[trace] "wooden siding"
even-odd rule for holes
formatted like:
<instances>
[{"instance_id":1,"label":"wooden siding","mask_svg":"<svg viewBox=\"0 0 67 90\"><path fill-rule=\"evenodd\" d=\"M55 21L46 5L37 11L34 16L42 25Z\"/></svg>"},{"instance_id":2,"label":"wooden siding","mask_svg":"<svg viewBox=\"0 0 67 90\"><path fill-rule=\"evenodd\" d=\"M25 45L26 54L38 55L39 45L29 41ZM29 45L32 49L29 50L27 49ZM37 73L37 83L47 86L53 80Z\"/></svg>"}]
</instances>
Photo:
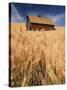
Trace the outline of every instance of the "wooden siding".
<instances>
[{"instance_id":1,"label":"wooden siding","mask_svg":"<svg viewBox=\"0 0 67 90\"><path fill-rule=\"evenodd\" d=\"M46 25L38 24L34 24L32 23L30 27L30 30L50 30L54 29L54 25Z\"/></svg>"}]
</instances>

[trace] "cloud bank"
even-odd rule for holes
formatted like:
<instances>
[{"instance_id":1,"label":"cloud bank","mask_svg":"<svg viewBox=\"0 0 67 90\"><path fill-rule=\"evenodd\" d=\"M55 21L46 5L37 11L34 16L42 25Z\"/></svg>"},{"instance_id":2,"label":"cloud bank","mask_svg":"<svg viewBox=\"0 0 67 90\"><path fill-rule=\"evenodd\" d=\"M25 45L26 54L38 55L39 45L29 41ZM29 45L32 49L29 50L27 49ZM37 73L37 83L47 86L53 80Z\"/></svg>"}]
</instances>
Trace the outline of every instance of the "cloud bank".
<instances>
[{"instance_id":1,"label":"cloud bank","mask_svg":"<svg viewBox=\"0 0 67 90\"><path fill-rule=\"evenodd\" d=\"M24 22L25 21L23 17L21 16L16 8L12 3L11 5L11 22Z\"/></svg>"},{"instance_id":2,"label":"cloud bank","mask_svg":"<svg viewBox=\"0 0 67 90\"><path fill-rule=\"evenodd\" d=\"M47 16L45 17L52 19L55 24L55 25L59 25L60 22L61 24L63 19L65 22L65 14L63 13L60 14L55 15L47 14L43 16Z\"/></svg>"}]
</instances>

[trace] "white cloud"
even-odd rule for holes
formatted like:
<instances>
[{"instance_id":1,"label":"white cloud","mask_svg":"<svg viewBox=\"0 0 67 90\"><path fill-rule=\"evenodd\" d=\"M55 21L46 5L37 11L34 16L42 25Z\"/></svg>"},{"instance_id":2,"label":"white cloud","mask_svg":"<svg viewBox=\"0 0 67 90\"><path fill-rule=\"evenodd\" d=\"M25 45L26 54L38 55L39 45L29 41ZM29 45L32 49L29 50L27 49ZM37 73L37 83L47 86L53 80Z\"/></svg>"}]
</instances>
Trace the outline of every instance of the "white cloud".
<instances>
[{"instance_id":1,"label":"white cloud","mask_svg":"<svg viewBox=\"0 0 67 90\"><path fill-rule=\"evenodd\" d=\"M22 18L21 16L16 8L12 3L11 6L11 22L23 22L24 20L23 16Z\"/></svg>"},{"instance_id":2,"label":"white cloud","mask_svg":"<svg viewBox=\"0 0 67 90\"><path fill-rule=\"evenodd\" d=\"M65 18L65 17L64 13L60 13L62 14L53 15L47 14L43 16L47 16L45 17L52 19L55 24L58 24L56 23L61 22L59 21Z\"/></svg>"}]
</instances>

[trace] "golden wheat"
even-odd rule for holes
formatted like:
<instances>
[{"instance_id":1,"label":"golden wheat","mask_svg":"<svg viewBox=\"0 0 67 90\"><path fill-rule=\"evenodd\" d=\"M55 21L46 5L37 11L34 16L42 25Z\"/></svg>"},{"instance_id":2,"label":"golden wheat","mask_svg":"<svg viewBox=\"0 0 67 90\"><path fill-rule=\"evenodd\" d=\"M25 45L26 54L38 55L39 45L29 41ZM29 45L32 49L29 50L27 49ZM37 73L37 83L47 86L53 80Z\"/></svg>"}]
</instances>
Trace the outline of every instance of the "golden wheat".
<instances>
[{"instance_id":1,"label":"golden wheat","mask_svg":"<svg viewBox=\"0 0 67 90\"><path fill-rule=\"evenodd\" d=\"M42 85L59 84L63 84L65 81L65 70L64 66L65 68L64 59L64 30L46 31L26 31L22 30L22 32L19 30L11 30L11 86L27 86Z\"/></svg>"}]
</instances>

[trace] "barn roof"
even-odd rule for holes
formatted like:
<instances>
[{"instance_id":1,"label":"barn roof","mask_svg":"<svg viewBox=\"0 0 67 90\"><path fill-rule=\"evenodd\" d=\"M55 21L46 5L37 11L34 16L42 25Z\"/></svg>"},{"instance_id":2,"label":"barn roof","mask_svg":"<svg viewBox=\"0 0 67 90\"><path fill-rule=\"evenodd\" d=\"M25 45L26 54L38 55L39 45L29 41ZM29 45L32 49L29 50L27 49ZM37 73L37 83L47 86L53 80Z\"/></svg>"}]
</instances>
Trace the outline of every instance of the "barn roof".
<instances>
[{"instance_id":1,"label":"barn roof","mask_svg":"<svg viewBox=\"0 0 67 90\"><path fill-rule=\"evenodd\" d=\"M51 19L38 16L28 16L30 20L31 24L32 23L45 24L54 25L53 21Z\"/></svg>"}]
</instances>

